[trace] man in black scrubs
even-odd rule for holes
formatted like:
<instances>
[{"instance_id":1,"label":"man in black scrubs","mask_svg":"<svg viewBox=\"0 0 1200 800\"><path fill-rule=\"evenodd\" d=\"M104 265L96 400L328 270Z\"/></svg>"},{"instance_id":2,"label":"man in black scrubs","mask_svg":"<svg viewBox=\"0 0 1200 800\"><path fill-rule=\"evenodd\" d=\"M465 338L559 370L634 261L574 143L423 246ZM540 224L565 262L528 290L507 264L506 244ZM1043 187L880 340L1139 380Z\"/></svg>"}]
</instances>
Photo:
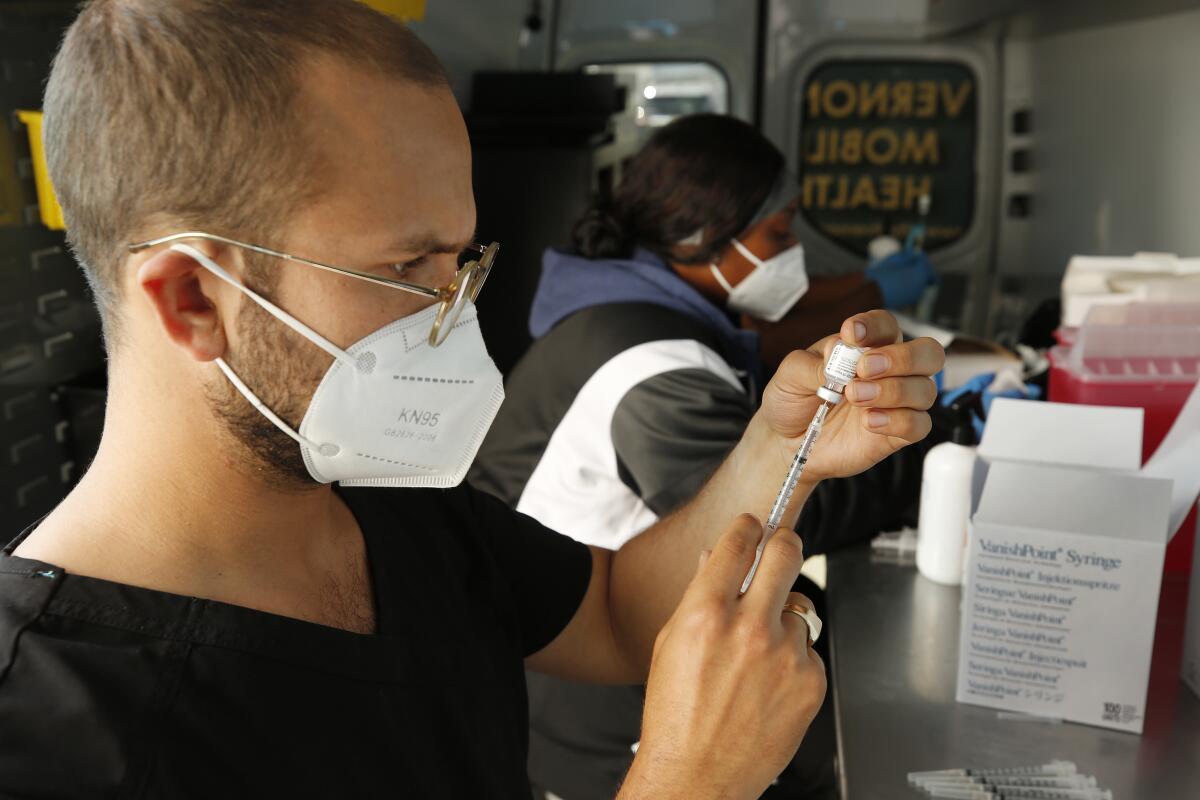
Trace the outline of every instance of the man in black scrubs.
<instances>
[{"instance_id":1,"label":"man in black scrubs","mask_svg":"<svg viewBox=\"0 0 1200 800\"><path fill-rule=\"evenodd\" d=\"M649 678L641 748L621 797L754 797L794 752L824 695L824 669L810 646L805 597L788 592L802 562L800 541L785 529L771 539L749 592L738 595L762 531L748 511L764 516L817 401L823 346L794 354L777 374L744 438L697 498L615 553L576 544L459 483L502 397L497 376L481 342L473 305L496 248L474 245L469 142L439 64L403 27L349 0L96 0L81 11L55 62L45 101L48 157L74 248L97 294L109 345L110 394L102 446L87 475L63 503L0 554L0 797L527 797L524 667L579 679L631 683ZM785 522L790 525L816 479L858 472L926 433L941 350L930 341L900 344L894 319L874 312L847 320L840 335L876 349L860 366L861 386L879 389L873 402L846 403L832 416Z\"/></svg>"}]
</instances>

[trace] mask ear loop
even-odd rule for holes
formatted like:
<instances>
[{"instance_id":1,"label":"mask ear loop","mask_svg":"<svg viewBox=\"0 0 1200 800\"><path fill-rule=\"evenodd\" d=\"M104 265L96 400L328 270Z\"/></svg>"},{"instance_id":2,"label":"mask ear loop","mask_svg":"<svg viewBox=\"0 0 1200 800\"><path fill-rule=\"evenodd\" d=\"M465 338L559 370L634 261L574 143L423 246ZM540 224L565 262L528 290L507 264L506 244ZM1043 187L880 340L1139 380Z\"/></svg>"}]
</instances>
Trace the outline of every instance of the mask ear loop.
<instances>
[{"instance_id":1,"label":"mask ear loop","mask_svg":"<svg viewBox=\"0 0 1200 800\"><path fill-rule=\"evenodd\" d=\"M745 247L741 242L735 238L730 241L736 250L754 265L756 269L764 263ZM709 266L711 272L716 280L729 295L733 294L734 288L723 275L716 263L710 262Z\"/></svg>"},{"instance_id":2,"label":"mask ear loop","mask_svg":"<svg viewBox=\"0 0 1200 800\"><path fill-rule=\"evenodd\" d=\"M754 254L737 239L733 239L731 242L737 251L753 264L754 264L756 268L762 266L764 262Z\"/></svg>"},{"instance_id":3,"label":"mask ear loop","mask_svg":"<svg viewBox=\"0 0 1200 800\"><path fill-rule=\"evenodd\" d=\"M716 263L710 262L709 266L712 274L717 281L728 294L732 294L734 288L727 280L720 271Z\"/></svg>"},{"instance_id":4,"label":"mask ear loop","mask_svg":"<svg viewBox=\"0 0 1200 800\"><path fill-rule=\"evenodd\" d=\"M197 249L187 244L173 244L170 249L180 252L191 257L215 275L244 293L269 313L336 359L352 367L355 367L356 359L277 306L240 282L216 262Z\"/></svg>"},{"instance_id":5,"label":"mask ear loop","mask_svg":"<svg viewBox=\"0 0 1200 800\"><path fill-rule=\"evenodd\" d=\"M215 362L227 378L243 396L253 406L279 429L299 444L308 446L326 456L334 456L341 450L337 445L330 443L319 444L302 436L260 400L257 396L236 374L221 357Z\"/></svg>"},{"instance_id":6,"label":"mask ear loop","mask_svg":"<svg viewBox=\"0 0 1200 800\"><path fill-rule=\"evenodd\" d=\"M354 367L356 363L354 358L278 307L241 283L216 262L197 249L187 244L176 244L169 248L192 258L215 275L241 291L282 322L340 361ZM246 400L278 428L299 444L306 445L325 456L334 456L341 450L337 445L330 443L317 443L302 436L272 410L240 379L223 358L217 357L216 363L226 377Z\"/></svg>"}]
</instances>

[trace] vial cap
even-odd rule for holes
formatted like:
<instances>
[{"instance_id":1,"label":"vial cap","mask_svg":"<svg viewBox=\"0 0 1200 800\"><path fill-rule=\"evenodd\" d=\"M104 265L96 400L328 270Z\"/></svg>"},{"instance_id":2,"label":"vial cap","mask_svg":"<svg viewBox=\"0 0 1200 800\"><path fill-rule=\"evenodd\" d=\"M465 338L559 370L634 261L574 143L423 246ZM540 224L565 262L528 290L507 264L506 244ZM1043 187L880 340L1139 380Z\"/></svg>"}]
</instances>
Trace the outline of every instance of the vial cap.
<instances>
[{"instance_id":1,"label":"vial cap","mask_svg":"<svg viewBox=\"0 0 1200 800\"><path fill-rule=\"evenodd\" d=\"M840 393L823 386L817 389L817 395L823 400L833 405L839 403L842 397Z\"/></svg>"}]
</instances>

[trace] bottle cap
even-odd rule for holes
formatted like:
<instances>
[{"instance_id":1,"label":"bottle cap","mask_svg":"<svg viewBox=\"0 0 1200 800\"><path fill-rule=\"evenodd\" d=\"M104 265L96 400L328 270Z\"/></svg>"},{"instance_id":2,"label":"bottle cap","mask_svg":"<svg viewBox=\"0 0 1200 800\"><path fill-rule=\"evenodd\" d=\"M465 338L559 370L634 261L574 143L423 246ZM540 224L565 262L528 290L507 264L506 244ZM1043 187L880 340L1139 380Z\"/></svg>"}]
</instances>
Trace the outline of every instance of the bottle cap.
<instances>
[{"instance_id":1,"label":"bottle cap","mask_svg":"<svg viewBox=\"0 0 1200 800\"><path fill-rule=\"evenodd\" d=\"M983 418L982 403L982 392L969 392L957 398L949 404L949 408L953 415L954 420L950 438L951 442L966 446L976 446L979 442L974 427L972 413L977 412Z\"/></svg>"}]
</instances>

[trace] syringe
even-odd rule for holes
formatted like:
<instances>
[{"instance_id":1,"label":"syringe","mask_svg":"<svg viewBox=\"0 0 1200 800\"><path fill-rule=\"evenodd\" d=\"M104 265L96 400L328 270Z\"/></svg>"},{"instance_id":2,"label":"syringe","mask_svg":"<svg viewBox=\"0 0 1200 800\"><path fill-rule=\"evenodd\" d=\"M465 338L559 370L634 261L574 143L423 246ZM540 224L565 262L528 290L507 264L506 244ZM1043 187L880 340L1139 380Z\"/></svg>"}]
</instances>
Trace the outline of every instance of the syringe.
<instances>
[{"instance_id":1,"label":"syringe","mask_svg":"<svg viewBox=\"0 0 1200 800\"><path fill-rule=\"evenodd\" d=\"M939 781L945 778L964 777L979 777L997 780L1009 777L1024 776L1068 776L1077 774L1077 768L1074 762L1062 760L1055 760L1043 765L986 769L958 768L916 772L909 773L907 777L910 784L918 785L924 782Z\"/></svg>"},{"instance_id":2,"label":"syringe","mask_svg":"<svg viewBox=\"0 0 1200 800\"><path fill-rule=\"evenodd\" d=\"M757 549L754 562L744 581L741 589L743 593L748 589L759 564L765 545L781 524L789 503L810 456L811 451L829 412L842 398L845 386L856 377L857 364L865 351L838 340L830 354L824 370L826 383L816 391L822 401L811 421L768 516L763 536Z\"/></svg>"}]
</instances>

